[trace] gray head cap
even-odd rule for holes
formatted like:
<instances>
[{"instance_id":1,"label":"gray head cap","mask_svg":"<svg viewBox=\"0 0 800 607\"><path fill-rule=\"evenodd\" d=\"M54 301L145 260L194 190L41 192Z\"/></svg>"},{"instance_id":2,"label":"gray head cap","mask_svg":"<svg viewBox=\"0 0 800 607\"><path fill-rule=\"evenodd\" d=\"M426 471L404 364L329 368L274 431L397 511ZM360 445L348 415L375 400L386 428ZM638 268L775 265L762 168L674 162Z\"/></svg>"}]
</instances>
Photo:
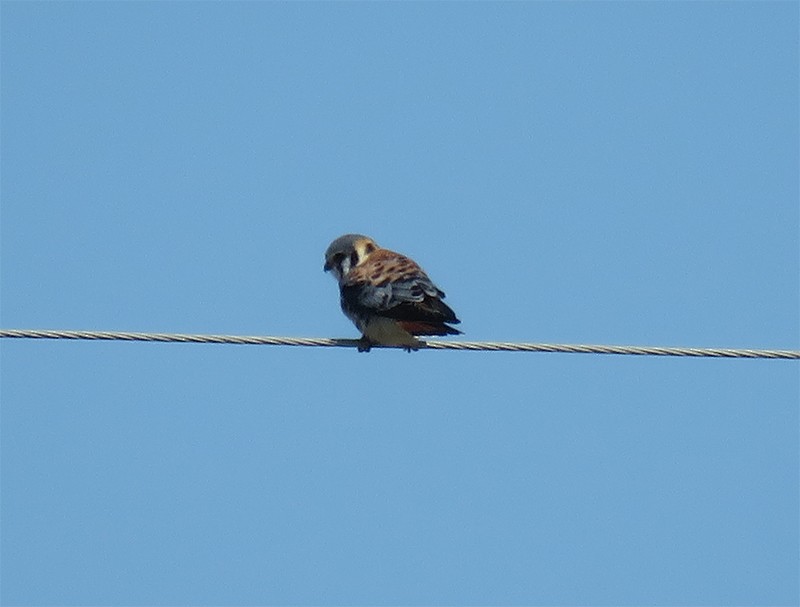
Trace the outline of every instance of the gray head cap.
<instances>
[{"instance_id":1,"label":"gray head cap","mask_svg":"<svg viewBox=\"0 0 800 607\"><path fill-rule=\"evenodd\" d=\"M357 241L363 240L367 240L374 242L370 237L360 234L346 234L335 239L329 246L325 253L325 257L328 258L337 252L340 252L352 249Z\"/></svg>"}]
</instances>

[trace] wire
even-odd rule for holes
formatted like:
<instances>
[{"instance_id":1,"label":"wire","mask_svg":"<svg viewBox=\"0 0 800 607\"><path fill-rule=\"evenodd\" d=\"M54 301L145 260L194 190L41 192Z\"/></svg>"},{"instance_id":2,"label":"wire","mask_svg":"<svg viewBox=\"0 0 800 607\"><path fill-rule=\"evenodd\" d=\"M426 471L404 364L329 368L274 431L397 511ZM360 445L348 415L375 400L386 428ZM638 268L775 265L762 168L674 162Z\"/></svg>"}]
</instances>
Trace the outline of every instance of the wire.
<instances>
[{"instance_id":1,"label":"wire","mask_svg":"<svg viewBox=\"0 0 800 607\"><path fill-rule=\"evenodd\" d=\"M543 352L667 356L778 359L800 359L800 350L790 350L660 347L548 344L535 343L424 341L420 343L420 349L486 351ZM196 343L333 347L358 347L361 341L352 339L306 338L286 337L186 334L90 331L42 330L0 330L0 338L62 339L79 340L109 340ZM375 348L396 347L375 345Z\"/></svg>"}]
</instances>

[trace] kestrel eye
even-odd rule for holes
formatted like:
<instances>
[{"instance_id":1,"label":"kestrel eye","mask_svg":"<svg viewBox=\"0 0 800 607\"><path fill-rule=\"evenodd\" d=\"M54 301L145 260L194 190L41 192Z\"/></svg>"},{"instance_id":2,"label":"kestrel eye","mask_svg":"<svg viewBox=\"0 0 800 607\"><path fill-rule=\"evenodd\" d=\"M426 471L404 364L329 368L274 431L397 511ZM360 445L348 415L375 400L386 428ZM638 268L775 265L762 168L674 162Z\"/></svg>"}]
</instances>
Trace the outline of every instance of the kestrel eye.
<instances>
[{"instance_id":1,"label":"kestrel eye","mask_svg":"<svg viewBox=\"0 0 800 607\"><path fill-rule=\"evenodd\" d=\"M336 253L333 257L332 260L333 264L338 266L339 265L340 265L344 258L344 254L340 253Z\"/></svg>"}]
</instances>

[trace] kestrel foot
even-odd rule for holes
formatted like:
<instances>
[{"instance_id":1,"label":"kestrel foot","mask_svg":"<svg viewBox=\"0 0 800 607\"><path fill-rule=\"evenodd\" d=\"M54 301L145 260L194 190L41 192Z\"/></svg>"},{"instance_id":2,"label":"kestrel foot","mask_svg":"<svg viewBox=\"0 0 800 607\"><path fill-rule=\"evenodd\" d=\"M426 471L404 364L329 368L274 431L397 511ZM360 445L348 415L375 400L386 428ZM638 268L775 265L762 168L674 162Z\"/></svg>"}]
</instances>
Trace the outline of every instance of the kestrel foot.
<instances>
[{"instance_id":1,"label":"kestrel foot","mask_svg":"<svg viewBox=\"0 0 800 607\"><path fill-rule=\"evenodd\" d=\"M363 336L359 339L357 348L359 352L370 352L373 344L366 336Z\"/></svg>"}]
</instances>

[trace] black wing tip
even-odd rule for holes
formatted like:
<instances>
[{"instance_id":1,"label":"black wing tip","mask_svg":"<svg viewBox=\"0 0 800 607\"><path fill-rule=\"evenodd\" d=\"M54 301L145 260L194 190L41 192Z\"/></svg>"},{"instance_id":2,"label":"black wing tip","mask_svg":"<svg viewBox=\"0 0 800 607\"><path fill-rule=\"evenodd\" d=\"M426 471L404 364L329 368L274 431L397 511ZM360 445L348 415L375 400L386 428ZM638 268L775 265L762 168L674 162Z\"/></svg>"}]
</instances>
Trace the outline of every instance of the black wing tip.
<instances>
[{"instance_id":1,"label":"black wing tip","mask_svg":"<svg viewBox=\"0 0 800 607\"><path fill-rule=\"evenodd\" d=\"M463 332L440 321L422 320L401 320L397 321L401 328L416 336L433 336L456 335L464 334Z\"/></svg>"},{"instance_id":2,"label":"black wing tip","mask_svg":"<svg viewBox=\"0 0 800 607\"><path fill-rule=\"evenodd\" d=\"M457 324L461 323L460 319L458 319L453 309L439 299L430 298L425 301L426 307L423 316L427 316L431 319L442 323Z\"/></svg>"},{"instance_id":3,"label":"black wing tip","mask_svg":"<svg viewBox=\"0 0 800 607\"><path fill-rule=\"evenodd\" d=\"M461 331L453 327L447 326L449 325L444 324L443 326L446 330L446 335L462 335L464 331ZM460 323L460 320L455 319L457 320L453 321L448 321L451 322L456 323Z\"/></svg>"}]
</instances>

